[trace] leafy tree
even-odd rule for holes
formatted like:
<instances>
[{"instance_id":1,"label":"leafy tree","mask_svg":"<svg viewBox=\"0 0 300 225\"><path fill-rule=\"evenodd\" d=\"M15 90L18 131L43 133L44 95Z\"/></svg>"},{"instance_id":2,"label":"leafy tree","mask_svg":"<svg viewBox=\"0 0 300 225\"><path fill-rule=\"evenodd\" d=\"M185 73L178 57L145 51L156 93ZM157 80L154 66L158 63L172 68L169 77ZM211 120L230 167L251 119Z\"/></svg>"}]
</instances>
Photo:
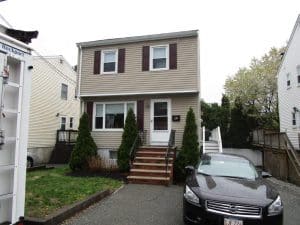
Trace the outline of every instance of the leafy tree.
<instances>
[{"instance_id":1,"label":"leafy tree","mask_svg":"<svg viewBox=\"0 0 300 225\"><path fill-rule=\"evenodd\" d=\"M195 115L192 108L190 108L187 114L186 119L186 123L183 136L182 145L181 151L179 153L175 163L175 173L176 177L180 180L184 178L185 174L185 168L187 165L191 165L196 166L199 160L200 155L199 148L197 129L196 118L195 120Z\"/></svg>"},{"instance_id":2,"label":"leafy tree","mask_svg":"<svg viewBox=\"0 0 300 225\"><path fill-rule=\"evenodd\" d=\"M97 154L97 147L90 133L90 130L88 124L88 117L87 113L84 113L80 119L80 122L78 130L78 136L76 142L76 143L72 152L71 157L69 164L70 167L72 171L80 170L84 170L88 168L88 162L87 162L90 157L98 155Z\"/></svg>"},{"instance_id":3,"label":"leafy tree","mask_svg":"<svg viewBox=\"0 0 300 225\"><path fill-rule=\"evenodd\" d=\"M132 146L133 146L136 136L137 138L138 132L137 124L136 122L134 113L132 109L129 109L126 119L125 124L124 131L122 137L122 141L120 146L118 150L117 159L117 163L120 170L125 172L129 171L130 167L130 152Z\"/></svg>"},{"instance_id":4,"label":"leafy tree","mask_svg":"<svg viewBox=\"0 0 300 225\"><path fill-rule=\"evenodd\" d=\"M242 104L244 112L249 114L252 120L251 124L266 128L273 128L277 129L279 126L278 120L277 91L277 72L280 65L281 59L280 53L284 51L284 48L277 49L273 47L269 52L259 59L253 58L248 68L240 68L236 74L226 80L225 86L225 92L233 105L236 98L239 97Z\"/></svg>"},{"instance_id":5,"label":"leafy tree","mask_svg":"<svg viewBox=\"0 0 300 225\"><path fill-rule=\"evenodd\" d=\"M243 106L241 101L238 97L235 101L235 104L231 111L231 121L229 131L229 143L230 141L232 147L236 147L240 148L243 147L247 147L249 143L249 130L247 117L244 113Z\"/></svg>"},{"instance_id":6,"label":"leafy tree","mask_svg":"<svg viewBox=\"0 0 300 225\"><path fill-rule=\"evenodd\" d=\"M201 103L202 121L202 126L205 126L206 129L212 130L218 126L220 125L220 120L221 120L220 116L221 110L220 106L216 103L210 103L212 104L205 103L202 99Z\"/></svg>"},{"instance_id":7,"label":"leafy tree","mask_svg":"<svg viewBox=\"0 0 300 225\"><path fill-rule=\"evenodd\" d=\"M223 94L221 102L221 107L220 112L221 110L220 117L220 127L222 139L223 146L227 146L228 144L228 136L230 124L230 102L228 97L224 94Z\"/></svg>"}]
</instances>

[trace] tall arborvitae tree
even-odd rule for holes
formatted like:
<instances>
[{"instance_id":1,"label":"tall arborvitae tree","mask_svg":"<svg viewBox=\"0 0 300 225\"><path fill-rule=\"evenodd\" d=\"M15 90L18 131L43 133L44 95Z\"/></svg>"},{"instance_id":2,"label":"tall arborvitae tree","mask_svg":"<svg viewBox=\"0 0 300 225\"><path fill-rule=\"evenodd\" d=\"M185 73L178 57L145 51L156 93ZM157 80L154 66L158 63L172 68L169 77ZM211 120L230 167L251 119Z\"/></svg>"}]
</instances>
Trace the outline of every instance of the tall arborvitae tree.
<instances>
[{"instance_id":1,"label":"tall arborvitae tree","mask_svg":"<svg viewBox=\"0 0 300 225\"><path fill-rule=\"evenodd\" d=\"M230 123L230 103L229 98L225 95L223 94L221 102L220 124L220 128L221 132L223 146L227 146L228 144L228 138Z\"/></svg>"},{"instance_id":2,"label":"tall arborvitae tree","mask_svg":"<svg viewBox=\"0 0 300 225\"><path fill-rule=\"evenodd\" d=\"M124 131L122 137L122 141L120 146L118 150L117 163L120 171L126 172L129 171L130 167L130 151L138 134L138 130L136 121L134 113L132 109L129 109L126 119L125 124Z\"/></svg>"},{"instance_id":3,"label":"tall arborvitae tree","mask_svg":"<svg viewBox=\"0 0 300 225\"><path fill-rule=\"evenodd\" d=\"M232 110L231 111L231 120L229 132L230 144L231 142L232 147L236 147L241 148L248 147L249 143L249 135L250 131L248 125L248 121L247 117L244 113L243 105L242 104L240 99L236 98L234 106Z\"/></svg>"},{"instance_id":4,"label":"tall arborvitae tree","mask_svg":"<svg viewBox=\"0 0 300 225\"><path fill-rule=\"evenodd\" d=\"M199 160L200 154L199 150L199 146L197 130L197 126L196 122L195 115L192 108L190 108L187 114L186 119L186 123L183 136L182 144L182 148L179 153L175 163L175 175L178 180L182 180L185 176L185 167L189 165L197 166L196 165Z\"/></svg>"},{"instance_id":5,"label":"tall arborvitae tree","mask_svg":"<svg viewBox=\"0 0 300 225\"><path fill-rule=\"evenodd\" d=\"M90 133L90 131L88 123L88 116L85 112L81 117L78 132L78 136L76 142L76 143L72 152L71 157L69 164L70 168L74 171L79 170L84 170L88 168L87 160L91 157L97 155L97 147Z\"/></svg>"}]
</instances>

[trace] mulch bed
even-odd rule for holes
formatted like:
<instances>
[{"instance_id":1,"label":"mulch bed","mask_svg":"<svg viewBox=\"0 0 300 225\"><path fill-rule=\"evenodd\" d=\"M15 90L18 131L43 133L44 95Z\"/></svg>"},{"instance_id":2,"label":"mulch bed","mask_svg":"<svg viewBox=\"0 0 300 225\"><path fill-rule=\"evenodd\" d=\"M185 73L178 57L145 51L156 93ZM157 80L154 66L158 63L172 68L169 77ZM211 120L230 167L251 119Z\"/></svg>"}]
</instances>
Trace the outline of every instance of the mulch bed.
<instances>
[{"instance_id":1,"label":"mulch bed","mask_svg":"<svg viewBox=\"0 0 300 225\"><path fill-rule=\"evenodd\" d=\"M122 173L118 171L77 171L75 172L71 172L66 174L67 176L80 177L101 177L114 179L122 181L126 183L127 183L127 177L129 173Z\"/></svg>"}]
</instances>

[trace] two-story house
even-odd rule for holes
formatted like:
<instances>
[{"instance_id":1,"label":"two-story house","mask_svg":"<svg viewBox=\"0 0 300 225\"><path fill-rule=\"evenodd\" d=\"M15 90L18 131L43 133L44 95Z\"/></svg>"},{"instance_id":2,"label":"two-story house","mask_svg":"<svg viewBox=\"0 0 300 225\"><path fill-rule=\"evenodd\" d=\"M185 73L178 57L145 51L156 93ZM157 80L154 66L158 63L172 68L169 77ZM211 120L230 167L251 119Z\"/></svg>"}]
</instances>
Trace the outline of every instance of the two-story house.
<instances>
[{"instance_id":1,"label":"two-story house","mask_svg":"<svg viewBox=\"0 0 300 225\"><path fill-rule=\"evenodd\" d=\"M32 92L31 95L30 110L29 129L28 150L31 156L34 156L35 163L48 163L52 152L56 143L57 137L57 130L76 130L79 124L80 102L76 95L76 73L72 67L63 56L37 56L33 58Z\"/></svg>"},{"instance_id":2,"label":"two-story house","mask_svg":"<svg viewBox=\"0 0 300 225\"><path fill-rule=\"evenodd\" d=\"M133 109L136 115L139 130L144 132L146 139L144 144L154 146L164 146L168 144L169 136L172 129L176 130L175 146L181 146L186 114L190 107L194 110L198 124L200 129L200 86L198 30L121 38L84 42L78 43L78 90L82 105L82 111L86 111L91 119L90 124L92 135L97 145L100 155L111 159L111 163L115 163L116 153L121 141L126 115L129 108Z\"/></svg>"},{"instance_id":3,"label":"two-story house","mask_svg":"<svg viewBox=\"0 0 300 225\"><path fill-rule=\"evenodd\" d=\"M280 129L281 132L286 132L293 145L296 149L300 149L300 15L299 15L296 22L289 40L288 43L285 54L284 54L281 65L278 72L278 93L279 107Z\"/></svg>"}]
</instances>

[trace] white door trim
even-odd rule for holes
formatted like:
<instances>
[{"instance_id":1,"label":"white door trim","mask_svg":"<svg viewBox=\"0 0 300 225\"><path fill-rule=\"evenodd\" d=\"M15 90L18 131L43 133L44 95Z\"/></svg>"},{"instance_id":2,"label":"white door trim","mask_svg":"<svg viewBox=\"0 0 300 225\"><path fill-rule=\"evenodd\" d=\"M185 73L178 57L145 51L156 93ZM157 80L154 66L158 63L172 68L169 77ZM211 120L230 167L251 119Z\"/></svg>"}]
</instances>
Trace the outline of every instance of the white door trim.
<instances>
[{"instance_id":1,"label":"white door trim","mask_svg":"<svg viewBox=\"0 0 300 225\"><path fill-rule=\"evenodd\" d=\"M167 145L168 143L169 136L171 131L171 114L172 110L171 99L169 98L165 99L151 99L150 110L150 144L153 145ZM158 142L156 138L155 140L155 135L153 135L155 131L154 132L154 119L153 121L154 113L154 103L157 102L167 102L168 109L168 130L166 131L156 131L158 133L164 133L163 137L162 137L163 139L159 141ZM157 138L157 135L156 136Z\"/></svg>"}]
</instances>

